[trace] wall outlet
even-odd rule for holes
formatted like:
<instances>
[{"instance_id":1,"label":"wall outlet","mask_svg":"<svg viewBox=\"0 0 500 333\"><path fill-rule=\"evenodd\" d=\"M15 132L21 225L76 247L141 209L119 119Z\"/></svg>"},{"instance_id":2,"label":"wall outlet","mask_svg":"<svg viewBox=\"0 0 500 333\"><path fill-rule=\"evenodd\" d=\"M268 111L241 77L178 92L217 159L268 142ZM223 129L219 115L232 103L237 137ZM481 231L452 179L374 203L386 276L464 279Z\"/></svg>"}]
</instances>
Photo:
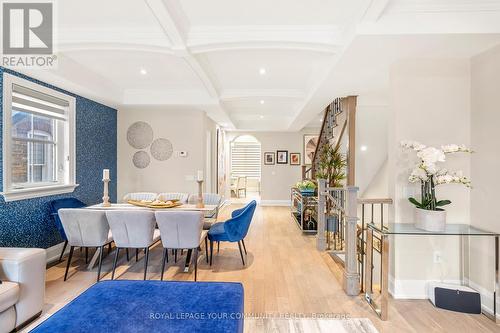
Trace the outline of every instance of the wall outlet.
<instances>
[{"instance_id":1,"label":"wall outlet","mask_svg":"<svg viewBox=\"0 0 500 333\"><path fill-rule=\"evenodd\" d=\"M442 263L442 255L441 251L434 251L433 254L433 259L434 263L438 264Z\"/></svg>"}]
</instances>

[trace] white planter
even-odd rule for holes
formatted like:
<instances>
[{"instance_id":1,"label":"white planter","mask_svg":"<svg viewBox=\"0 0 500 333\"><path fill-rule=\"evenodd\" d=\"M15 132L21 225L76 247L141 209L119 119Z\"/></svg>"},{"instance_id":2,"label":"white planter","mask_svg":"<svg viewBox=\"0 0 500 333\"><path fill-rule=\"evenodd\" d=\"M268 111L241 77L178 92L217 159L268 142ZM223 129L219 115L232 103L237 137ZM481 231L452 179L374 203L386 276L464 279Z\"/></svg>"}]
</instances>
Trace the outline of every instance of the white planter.
<instances>
[{"instance_id":1,"label":"white planter","mask_svg":"<svg viewBox=\"0 0 500 333\"><path fill-rule=\"evenodd\" d=\"M446 210L436 211L427 210L416 208L415 211L415 227L423 230L436 232L440 232L445 230L446 222Z\"/></svg>"}]
</instances>

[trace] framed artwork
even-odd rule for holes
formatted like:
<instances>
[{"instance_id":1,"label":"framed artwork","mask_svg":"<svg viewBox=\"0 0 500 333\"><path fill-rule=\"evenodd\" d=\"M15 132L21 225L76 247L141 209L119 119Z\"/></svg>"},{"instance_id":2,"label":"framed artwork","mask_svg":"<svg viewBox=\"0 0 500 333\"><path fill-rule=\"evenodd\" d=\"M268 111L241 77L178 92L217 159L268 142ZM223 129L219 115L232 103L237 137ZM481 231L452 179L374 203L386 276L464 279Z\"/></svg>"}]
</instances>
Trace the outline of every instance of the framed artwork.
<instances>
[{"instance_id":1,"label":"framed artwork","mask_svg":"<svg viewBox=\"0 0 500 333\"><path fill-rule=\"evenodd\" d=\"M275 163L280 164L288 164L288 151L284 150L278 150L276 154L277 162Z\"/></svg>"},{"instance_id":2,"label":"framed artwork","mask_svg":"<svg viewBox=\"0 0 500 333\"><path fill-rule=\"evenodd\" d=\"M300 165L300 153L290 153L290 165Z\"/></svg>"},{"instance_id":3,"label":"framed artwork","mask_svg":"<svg viewBox=\"0 0 500 333\"><path fill-rule=\"evenodd\" d=\"M267 165L274 165L275 163L275 153L273 152L265 152L264 155L264 164Z\"/></svg>"},{"instance_id":4,"label":"framed artwork","mask_svg":"<svg viewBox=\"0 0 500 333\"><path fill-rule=\"evenodd\" d=\"M314 156L315 151L318 144L319 139L319 135L310 135L306 134L303 138L304 140L303 144L304 162L305 165L310 165L312 164L312 160Z\"/></svg>"}]
</instances>

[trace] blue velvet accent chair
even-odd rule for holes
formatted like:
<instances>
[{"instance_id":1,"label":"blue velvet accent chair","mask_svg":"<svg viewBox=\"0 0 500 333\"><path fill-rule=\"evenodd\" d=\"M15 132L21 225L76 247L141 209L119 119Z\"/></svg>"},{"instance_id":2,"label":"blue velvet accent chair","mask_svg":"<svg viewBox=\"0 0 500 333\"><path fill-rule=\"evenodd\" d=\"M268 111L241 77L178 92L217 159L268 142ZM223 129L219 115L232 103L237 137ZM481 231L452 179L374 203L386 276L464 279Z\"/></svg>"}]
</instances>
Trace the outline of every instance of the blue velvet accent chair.
<instances>
[{"instance_id":1,"label":"blue velvet accent chair","mask_svg":"<svg viewBox=\"0 0 500 333\"><path fill-rule=\"evenodd\" d=\"M59 261L61 261L68 243L67 237L64 230L62 223L58 214L59 209L64 208L80 208L88 206L81 201L75 198L63 198L61 199L54 200L49 203L50 210L50 214L53 219L56 226L62 238L65 242L60 256Z\"/></svg>"},{"instance_id":2,"label":"blue velvet accent chair","mask_svg":"<svg viewBox=\"0 0 500 333\"><path fill-rule=\"evenodd\" d=\"M239 249L243 265L245 265L242 249L242 244L246 255L247 253L244 238L246 237L250 224L252 220L257 203L254 199L253 201L243 208L233 211L231 219L224 222L220 222L213 224L208 233L208 237L210 241L210 265L212 264L213 250L213 243L222 241L233 242L238 242Z\"/></svg>"}]
</instances>

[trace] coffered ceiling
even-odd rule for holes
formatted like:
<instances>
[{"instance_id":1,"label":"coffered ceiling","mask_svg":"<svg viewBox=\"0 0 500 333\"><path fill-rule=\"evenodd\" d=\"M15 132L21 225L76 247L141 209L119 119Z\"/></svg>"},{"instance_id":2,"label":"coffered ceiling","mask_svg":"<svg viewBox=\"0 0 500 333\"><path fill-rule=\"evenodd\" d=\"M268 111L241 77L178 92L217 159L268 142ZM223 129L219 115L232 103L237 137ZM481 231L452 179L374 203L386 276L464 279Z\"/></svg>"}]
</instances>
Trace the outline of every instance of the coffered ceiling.
<instances>
[{"instance_id":1,"label":"coffered ceiling","mask_svg":"<svg viewBox=\"0 0 500 333\"><path fill-rule=\"evenodd\" d=\"M328 102L341 94L359 94L383 90L384 81L380 74L398 56L444 55L448 56L459 50L466 57L500 41L500 6L499 1L485 0L307 0L207 0L65 0L56 2L56 49L59 61L57 69L30 71L26 73L80 94L117 107L164 107L166 111L190 107L206 111L210 117L227 128L246 130L299 130L306 125L319 123L318 115ZM452 35L467 34L466 44L457 44ZM439 35L438 42L430 43L417 36Z\"/></svg>"}]
</instances>

